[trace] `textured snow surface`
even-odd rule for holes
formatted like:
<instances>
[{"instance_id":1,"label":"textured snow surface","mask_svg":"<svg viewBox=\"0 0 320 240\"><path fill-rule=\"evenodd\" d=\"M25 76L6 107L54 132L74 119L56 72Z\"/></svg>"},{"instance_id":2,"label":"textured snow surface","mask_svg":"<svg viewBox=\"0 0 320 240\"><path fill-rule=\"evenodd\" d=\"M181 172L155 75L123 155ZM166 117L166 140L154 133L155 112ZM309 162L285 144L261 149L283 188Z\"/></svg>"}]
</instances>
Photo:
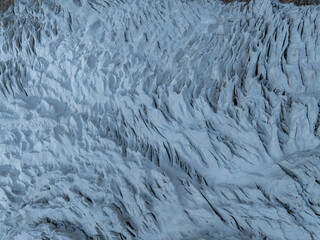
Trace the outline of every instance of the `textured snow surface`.
<instances>
[{"instance_id":1,"label":"textured snow surface","mask_svg":"<svg viewBox=\"0 0 320 240\"><path fill-rule=\"evenodd\" d=\"M285 5L267 0L225 5L218 1L138 0L16 0L15 5L0 16L0 239L144 239L320 239L320 103L320 16L320 7Z\"/></svg>"}]
</instances>

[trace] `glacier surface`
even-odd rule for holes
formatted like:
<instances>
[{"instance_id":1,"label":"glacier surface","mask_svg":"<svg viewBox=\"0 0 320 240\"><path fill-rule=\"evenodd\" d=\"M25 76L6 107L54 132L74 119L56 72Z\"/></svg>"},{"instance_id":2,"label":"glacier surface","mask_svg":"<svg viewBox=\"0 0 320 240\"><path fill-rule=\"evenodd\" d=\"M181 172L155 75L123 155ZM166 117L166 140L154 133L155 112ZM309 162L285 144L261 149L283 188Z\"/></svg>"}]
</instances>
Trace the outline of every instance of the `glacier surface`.
<instances>
[{"instance_id":1,"label":"glacier surface","mask_svg":"<svg viewBox=\"0 0 320 240\"><path fill-rule=\"evenodd\" d=\"M0 239L28 240L35 239L285 239L320 240L320 48L320 7L284 5L272 0L256 0L249 3L224 4L216 0L15 0L15 5L0 16Z\"/></svg>"}]
</instances>

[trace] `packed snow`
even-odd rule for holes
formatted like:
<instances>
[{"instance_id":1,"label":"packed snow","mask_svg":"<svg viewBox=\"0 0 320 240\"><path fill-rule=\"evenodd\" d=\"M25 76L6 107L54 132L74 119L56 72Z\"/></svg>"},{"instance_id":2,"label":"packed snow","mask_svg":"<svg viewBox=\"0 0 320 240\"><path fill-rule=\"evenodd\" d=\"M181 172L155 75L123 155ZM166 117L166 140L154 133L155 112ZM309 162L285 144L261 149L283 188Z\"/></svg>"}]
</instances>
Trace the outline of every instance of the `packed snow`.
<instances>
[{"instance_id":1,"label":"packed snow","mask_svg":"<svg viewBox=\"0 0 320 240\"><path fill-rule=\"evenodd\" d=\"M271 0L256 0L246 3L224 4L217 0L15 0L15 4L0 16L0 240L59 239L151 239L261 239L320 240L320 43L320 7L287 5Z\"/></svg>"}]
</instances>

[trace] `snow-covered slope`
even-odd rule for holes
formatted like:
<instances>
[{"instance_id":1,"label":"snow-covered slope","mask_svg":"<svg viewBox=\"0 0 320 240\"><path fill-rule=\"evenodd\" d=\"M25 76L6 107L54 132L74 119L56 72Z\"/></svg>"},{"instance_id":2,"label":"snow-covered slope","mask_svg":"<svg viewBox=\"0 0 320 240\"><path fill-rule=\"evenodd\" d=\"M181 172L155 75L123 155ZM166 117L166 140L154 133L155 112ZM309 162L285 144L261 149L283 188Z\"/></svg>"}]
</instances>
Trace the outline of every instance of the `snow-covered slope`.
<instances>
[{"instance_id":1,"label":"snow-covered slope","mask_svg":"<svg viewBox=\"0 0 320 240\"><path fill-rule=\"evenodd\" d=\"M320 7L313 6L301 7L263 0L225 5L218 1L140 0L15 0L15 6L1 15L0 42L0 239L281 239L320 239L320 117L319 113L320 81Z\"/></svg>"}]
</instances>

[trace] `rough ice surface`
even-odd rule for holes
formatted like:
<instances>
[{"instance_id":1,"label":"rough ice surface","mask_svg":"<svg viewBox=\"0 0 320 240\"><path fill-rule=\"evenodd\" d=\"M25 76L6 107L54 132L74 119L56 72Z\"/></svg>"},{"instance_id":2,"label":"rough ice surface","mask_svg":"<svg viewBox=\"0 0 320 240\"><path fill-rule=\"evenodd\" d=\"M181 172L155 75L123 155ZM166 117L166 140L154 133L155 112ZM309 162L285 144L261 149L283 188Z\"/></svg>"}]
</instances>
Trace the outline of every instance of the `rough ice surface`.
<instances>
[{"instance_id":1,"label":"rough ice surface","mask_svg":"<svg viewBox=\"0 0 320 240\"><path fill-rule=\"evenodd\" d=\"M254 239L320 239L320 103L320 24L320 7L285 5L269 0L263 0L225 5L216 0L28 0L15 0L15 5L0 15L0 239L30 240L35 239Z\"/></svg>"}]
</instances>

